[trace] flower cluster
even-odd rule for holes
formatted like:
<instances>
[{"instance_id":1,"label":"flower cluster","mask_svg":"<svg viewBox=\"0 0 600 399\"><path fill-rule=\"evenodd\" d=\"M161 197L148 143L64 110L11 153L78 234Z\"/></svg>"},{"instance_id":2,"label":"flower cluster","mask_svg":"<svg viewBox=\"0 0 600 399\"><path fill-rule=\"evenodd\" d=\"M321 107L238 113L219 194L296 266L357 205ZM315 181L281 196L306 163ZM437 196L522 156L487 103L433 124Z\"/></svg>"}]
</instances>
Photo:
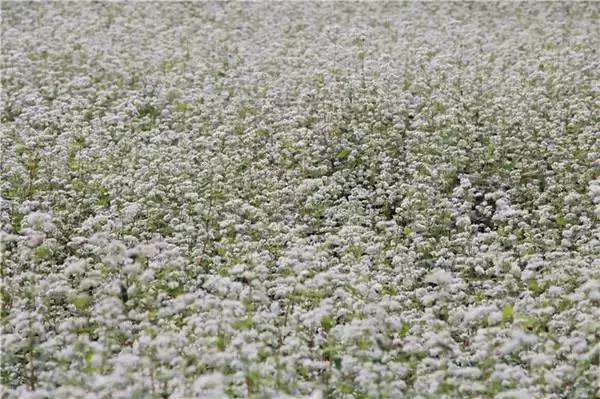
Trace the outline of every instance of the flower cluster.
<instances>
[{"instance_id":1,"label":"flower cluster","mask_svg":"<svg viewBox=\"0 0 600 399\"><path fill-rule=\"evenodd\" d=\"M39 3L3 2L1 27L0 240L0 396L8 398L450 398L590 398L600 394L600 63L600 3L215 3Z\"/></svg>"}]
</instances>

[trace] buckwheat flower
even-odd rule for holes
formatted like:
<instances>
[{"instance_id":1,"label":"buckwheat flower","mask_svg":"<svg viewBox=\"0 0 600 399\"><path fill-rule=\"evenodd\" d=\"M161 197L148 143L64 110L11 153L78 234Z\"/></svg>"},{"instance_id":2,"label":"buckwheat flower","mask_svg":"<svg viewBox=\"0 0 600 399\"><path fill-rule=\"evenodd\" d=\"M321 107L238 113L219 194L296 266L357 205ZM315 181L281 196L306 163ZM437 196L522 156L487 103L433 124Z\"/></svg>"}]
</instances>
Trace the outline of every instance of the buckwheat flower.
<instances>
[{"instance_id":1,"label":"buckwheat flower","mask_svg":"<svg viewBox=\"0 0 600 399\"><path fill-rule=\"evenodd\" d=\"M64 273L68 275L73 275L80 274L84 273L86 264L85 260L76 260L71 263L64 269Z\"/></svg>"},{"instance_id":2,"label":"buckwheat flower","mask_svg":"<svg viewBox=\"0 0 600 399\"><path fill-rule=\"evenodd\" d=\"M511 341L506 343L500 350L501 353L508 354L517 351L521 350L521 348L529 346L534 344L538 339L534 336L523 332L518 330L513 330L511 333Z\"/></svg>"},{"instance_id":3,"label":"buckwheat flower","mask_svg":"<svg viewBox=\"0 0 600 399\"><path fill-rule=\"evenodd\" d=\"M595 393L594 334L597 329L596 251L599 245L594 223L600 212L594 170L598 167L594 118L594 6L582 3L567 8L506 3L495 10L451 4L334 5L176 4L147 6L136 4L26 7L15 3L3 7L2 34L3 77L0 191L0 229L15 237L2 236L1 331L8 332L0 375L9 397L43 388L47 397L303 397L329 389L334 396L489 396L525 392L530 396L588 397ZM122 353L140 359L128 369L117 364ZM55 229L45 227L32 214L48 215ZM319 32L342 14L347 23ZM566 29L572 41L560 40ZM197 15L208 17L198 26Z\"/></svg>"},{"instance_id":4,"label":"buckwheat flower","mask_svg":"<svg viewBox=\"0 0 600 399\"><path fill-rule=\"evenodd\" d=\"M499 399L523 399L530 398L532 393L528 391L523 389L511 389L513 390L508 390L504 392L502 392L496 396Z\"/></svg>"},{"instance_id":5,"label":"buckwheat flower","mask_svg":"<svg viewBox=\"0 0 600 399\"><path fill-rule=\"evenodd\" d=\"M195 381L192 388L195 394L209 397L213 397L218 399L227 397L224 391L224 376L219 373L213 373L211 374L207 374L200 377Z\"/></svg>"},{"instance_id":6,"label":"buckwheat flower","mask_svg":"<svg viewBox=\"0 0 600 399\"><path fill-rule=\"evenodd\" d=\"M444 287L449 285L452 281L452 274L442 269L437 269L432 272L426 277L426 281Z\"/></svg>"},{"instance_id":7,"label":"buckwheat flower","mask_svg":"<svg viewBox=\"0 0 600 399\"><path fill-rule=\"evenodd\" d=\"M47 396L46 395L46 391L44 390L39 390L34 391L24 391L17 397L20 399L42 399Z\"/></svg>"}]
</instances>

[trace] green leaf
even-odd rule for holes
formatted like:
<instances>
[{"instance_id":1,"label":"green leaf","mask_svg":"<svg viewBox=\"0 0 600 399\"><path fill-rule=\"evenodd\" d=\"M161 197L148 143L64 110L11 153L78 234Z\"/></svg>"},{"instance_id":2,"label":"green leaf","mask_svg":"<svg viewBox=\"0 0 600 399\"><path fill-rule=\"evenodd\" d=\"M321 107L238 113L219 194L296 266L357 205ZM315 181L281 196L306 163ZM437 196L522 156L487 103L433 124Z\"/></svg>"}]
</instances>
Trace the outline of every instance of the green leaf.
<instances>
[{"instance_id":1,"label":"green leaf","mask_svg":"<svg viewBox=\"0 0 600 399\"><path fill-rule=\"evenodd\" d=\"M325 345L325 346L322 350L322 356L324 360L331 361L335 361L335 359L339 356L336 356L338 349L333 343L329 343Z\"/></svg>"},{"instance_id":2,"label":"green leaf","mask_svg":"<svg viewBox=\"0 0 600 399\"><path fill-rule=\"evenodd\" d=\"M250 371L246 376L246 383L249 391L254 392L256 392L256 390L259 384L261 377L259 372L255 371Z\"/></svg>"},{"instance_id":3,"label":"green leaf","mask_svg":"<svg viewBox=\"0 0 600 399\"><path fill-rule=\"evenodd\" d=\"M387 283L389 284L385 284L382 289L382 294L392 296L394 296L398 294L398 289L391 283Z\"/></svg>"},{"instance_id":4,"label":"green leaf","mask_svg":"<svg viewBox=\"0 0 600 399\"><path fill-rule=\"evenodd\" d=\"M186 111L188 107L189 106L185 103L179 102L175 104L175 111L178 112L182 113Z\"/></svg>"},{"instance_id":5,"label":"green leaf","mask_svg":"<svg viewBox=\"0 0 600 399\"><path fill-rule=\"evenodd\" d=\"M225 200L226 197L224 193L220 191L214 191L210 193L210 199L219 202Z\"/></svg>"},{"instance_id":6,"label":"green leaf","mask_svg":"<svg viewBox=\"0 0 600 399\"><path fill-rule=\"evenodd\" d=\"M10 315L10 311L12 306L12 298L10 294L6 288L4 287L0 287L0 319L3 319Z\"/></svg>"},{"instance_id":7,"label":"green leaf","mask_svg":"<svg viewBox=\"0 0 600 399\"><path fill-rule=\"evenodd\" d=\"M33 254L34 258L38 260L42 260L47 258L51 256L52 252L51 251L48 247L44 246L40 246L35 249L34 248Z\"/></svg>"},{"instance_id":8,"label":"green leaf","mask_svg":"<svg viewBox=\"0 0 600 399\"><path fill-rule=\"evenodd\" d=\"M509 320L513 317L514 313L514 310L512 305L511 304L507 304L503 307L502 312L502 317L504 321L508 321Z\"/></svg>"},{"instance_id":9,"label":"green leaf","mask_svg":"<svg viewBox=\"0 0 600 399\"><path fill-rule=\"evenodd\" d=\"M347 158L351 152L350 149L349 149L346 148L341 150L336 153L336 157L341 160L343 160Z\"/></svg>"},{"instance_id":10,"label":"green leaf","mask_svg":"<svg viewBox=\"0 0 600 399\"><path fill-rule=\"evenodd\" d=\"M354 392L354 387L350 384L346 382L339 382L336 387L337 391L338 391L343 394L350 394Z\"/></svg>"},{"instance_id":11,"label":"green leaf","mask_svg":"<svg viewBox=\"0 0 600 399\"><path fill-rule=\"evenodd\" d=\"M22 225L22 221L24 217L24 214L18 211L15 211L10 214L10 223L12 228L15 233L19 233L21 231Z\"/></svg>"},{"instance_id":12,"label":"green leaf","mask_svg":"<svg viewBox=\"0 0 600 399\"><path fill-rule=\"evenodd\" d=\"M270 134L268 130L263 128L260 128L256 130L256 134L258 138L259 137L264 138L269 136Z\"/></svg>"},{"instance_id":13,"label":"green leaf","mask_svg":"<svg viewBox=\"0 0 600 399\"><path fill-rule=\"evenodd\" d=\"M445 381L438 385L437 392L441 394L448 394L452 392L456 387L451 383L447 381Z\"/></svg>"},{"instance_id":14,"label":"green leaf","mask_svg":"<svg viewBox=\"0 0 600 399\"><path fill-rule=\"evenodd\" d=\"M254 323L251 317L245 317L247 318L243 318L236 321L232 324L232 327L237 330L241 330L250 329L254 327Z\"/></svg>"},{"instance_id":15,"label":"green leaf","mask_svg":"<svg viewBox=\"0 0 600 399\"><path fill-rule=\"evenodd\" d=\"M360 335L357 341L357 347L361 350L367 350L371 348L371 342L368 336L364 335Z\"/></svg>"},{"instance_id":16,"label":"green leaf","mask_svg":"<svg viewBox=\"0 0 600 399\"><path fill-rule=\"evenodd\" d=\"M335 325L335 320L329 315L325 315L327 316L323 316L321 320L321 325L323 329L325 332L329 332Z\"/></svg>"},{"instance_id":17,"label":"green leaf","mask_svg":"<svg viewBox=\"0 0 600 399\"><path fill-rule=\"evenodd\" d=\"M557 309L561 312L566 310L572 306L572 302L569 298L565 297L561 299L558 304Z\"/></svg>"},{"instance_id":18,"label":"green leaf","mask_svg":"<svg viewBox=\"0 0 600 399\"><path fill-rule=\"evenodd\" d=\"M568 221L565 217L561 216L557 216L559 217L556 217L556 221L557 225L561 227L565 227L568 223Z\"/></svg>"},{"instance_id":19,"label":"green leaf","mask_svg":"<svg viewBox=\"0 0 600 399\"><path fill-rule=\"evenodd\" d=\"M144 104L138 111L140 117L143 117L148 116L151 118L155 118L159 116L160 112L157 108L150 104Z\"/></svg>"},{"instance_id":20,"label":"green leaf","mask_svg":"<svg viewBox=\"0 0 600 399\"><path fill-rule=\"evenodd\" d=\"M537 280L533 279L528 281L527 284L528 289L533 292L534 295L537 296L544 292L545 289L543 285L540 284Z\"/></svg>"},{"instance_id":21,"label":"green leaf","mask_svg":"<svg viewBox=\"0 0 600 399\"><path fill-rule=\"evenodd\" d=\"M406 337L408 334L411 328L411 327L410 323L406 322L403 322L400 329L399 333L400 337Z\"/></svg>"},{"instance_id":22,"label":"green leaf","mask_svg":"<svg viewBox=\"0 0 600 399\"><path fill-rule=\"evenodd\" d=\"M230 273L229 272L229 268L227 266L223 266L219 268L218 273L221 277L228 277Z\"/></svg>"},{"instance_id":23,"label":"green leaf","mask_svg":"<svg viewBox=\"0 0 600 399\"><path fill-rule=\"evenodd\" d=\"M246 312L250 313L255 311L256 309L256 303L253 301L249 299L245 299L244 302L244 307L246 311Z\"/></svg>"},{"instance_id":24,"label":"green leaf","mask_svg":"<svg viewBox=\"0 0 600 399\"><path fill-rule=\"evenodd\" d=\"M531 316L525 315L518 317L517 324L527 329L533 329L540 326L541 322L535 318Z\"/></svg>"},{"instance_id":25,"label":"green leaf","mask_svg":"<svg viewBox=\"0 0 600 399\"><path fill-rule=\"evenodd\" d=\"M91 300L89 296L86 294L79 294L72 298L71 302L75 307L78 311L83 311L89 308L91 304Z\"/></svg>"},{"instance_id":26,"label":"green leaf","mask_svg":"<svg viewBox=\"0 0 600 399\"><path fill-rule=\"evenodd\" d=\"M231 338L224 331L220 330L219 330L217 334L216 341L216 346L220 351L224 351L228 346L231 340Z\"/></svg>"},{"instance_id":27,"label":"green leaf","mask_svg":"<svg viewBox=\"0 0 600 399\"><path fill-rule=\"evenodd\" d=\"M98 194L96 203L101 206L105 207L110 205L110 196L108 190L104 187L100 187L99 190L99 194Z\"/></svg>"}]
</instances>

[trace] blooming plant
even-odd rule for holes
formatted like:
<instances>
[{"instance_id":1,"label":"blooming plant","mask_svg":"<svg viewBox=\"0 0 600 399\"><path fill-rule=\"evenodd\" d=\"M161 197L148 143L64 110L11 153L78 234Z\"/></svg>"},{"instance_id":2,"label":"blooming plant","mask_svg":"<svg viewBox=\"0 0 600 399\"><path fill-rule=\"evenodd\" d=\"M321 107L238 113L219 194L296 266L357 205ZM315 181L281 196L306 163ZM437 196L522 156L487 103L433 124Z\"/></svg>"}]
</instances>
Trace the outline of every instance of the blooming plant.
<instances>
[{"instance_id":1,"label":"blooming plant","mask_svg":"<svg viewBox=\"0 0 600 399\"><path fill-rule=\"evenodd\" d=\"M0 259L0 398L573 398L590 399L600 392L600 3L385 3L59 2L39 3L1 2Z\"/></svg>"}]
</instances>

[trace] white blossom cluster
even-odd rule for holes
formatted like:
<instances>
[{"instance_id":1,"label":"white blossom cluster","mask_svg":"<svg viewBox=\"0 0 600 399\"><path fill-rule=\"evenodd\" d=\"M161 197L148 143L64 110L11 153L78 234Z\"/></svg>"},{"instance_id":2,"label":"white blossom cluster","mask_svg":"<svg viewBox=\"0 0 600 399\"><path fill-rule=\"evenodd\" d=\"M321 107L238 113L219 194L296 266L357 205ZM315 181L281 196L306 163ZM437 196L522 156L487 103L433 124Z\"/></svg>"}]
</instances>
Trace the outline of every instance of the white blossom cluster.
<instances>
[{"instance_id":1,"label":"white blossom cluster","mask_svg":"<svg viewBox=\"0 0 600 399\"><path fill-rule=\"evenodd\" d=\"M5 398L457 398L594 398L600 391L600 2L585 3L179 2L1 2L0 268L1 332L0 397Z\"/></svg>"}]
</instances>

